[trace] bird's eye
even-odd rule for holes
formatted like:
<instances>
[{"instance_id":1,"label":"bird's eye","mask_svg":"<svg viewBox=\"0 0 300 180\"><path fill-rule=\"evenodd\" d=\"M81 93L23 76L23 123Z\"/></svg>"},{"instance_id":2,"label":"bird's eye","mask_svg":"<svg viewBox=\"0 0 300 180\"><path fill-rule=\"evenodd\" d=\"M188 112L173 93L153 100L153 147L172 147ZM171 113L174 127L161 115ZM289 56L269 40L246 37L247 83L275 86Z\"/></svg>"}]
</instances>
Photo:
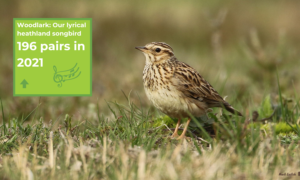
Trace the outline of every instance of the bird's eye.
<instances>
[{"instance_id":1,"label":"bird's eye","mask_svg":"<svg viewBox=\"0 0 300 180\"><path fill-rule=\"evenodd\" d=\"M155 50L156 52L160 52L162 50L160 48L156 48Z\"/></svg>"}]
</instances>

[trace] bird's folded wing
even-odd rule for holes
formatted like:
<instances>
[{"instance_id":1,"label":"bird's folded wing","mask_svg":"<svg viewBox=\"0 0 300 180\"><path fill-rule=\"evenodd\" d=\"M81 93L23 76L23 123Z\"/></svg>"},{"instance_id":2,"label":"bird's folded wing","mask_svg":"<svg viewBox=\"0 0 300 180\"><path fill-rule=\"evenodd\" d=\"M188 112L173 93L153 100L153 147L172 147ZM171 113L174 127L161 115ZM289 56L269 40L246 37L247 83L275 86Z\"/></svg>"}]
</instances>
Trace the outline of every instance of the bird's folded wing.
<instances>
[{"instance_id":1,"label":"bird's folded wing","mask_svg":"<svg viewBox=\"0 0 300 180\"><path fill-rule=\"evenodd\" d=\"M208 107L222 107L222 105L229 105L218 93L218 92L214 90L212 86L203 78L201 76L197 71L188 65L180 61L179 63L183 63L179 66L177 66L177 68L173 76L172 81L177 90L181 92L183 96L204 102L206 103ZM183 66L186 68L179 68Z\"/></svg>"}]
</instances>

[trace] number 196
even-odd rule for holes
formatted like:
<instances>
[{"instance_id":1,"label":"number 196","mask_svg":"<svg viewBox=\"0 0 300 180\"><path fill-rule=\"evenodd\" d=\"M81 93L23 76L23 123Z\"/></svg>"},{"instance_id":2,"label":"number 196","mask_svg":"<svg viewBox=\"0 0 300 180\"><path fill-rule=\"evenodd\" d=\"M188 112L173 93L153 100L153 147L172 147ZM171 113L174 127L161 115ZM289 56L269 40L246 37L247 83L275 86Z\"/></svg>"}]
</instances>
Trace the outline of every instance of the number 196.
<instances>
[{"instance_id":1,"label":"number 196","mask_svg":"<svg viewBox=\"0 0 300 180\"><path fill-rule=\"evenodd\" d=\"M30 42L32 43L24 42L17 42L18 46L18 50L21 50L25 51L29 49L33 51L35 51L37 49L36 44L36 42Z\"/></svg>"},{"instance_id":2,"label":"number 196","mask_svg":"<svg viewBox=\"0 0 300 180\"><path fill-rule=\"evenodd\" d=\"M20 61L18 65L16 66L19 67L24 67L25 64L25 67L43 67L43 58L32 58L34 59L26 58L24 61L23 58L19 58L16 60Z\"/></svg>"}]
</instances>

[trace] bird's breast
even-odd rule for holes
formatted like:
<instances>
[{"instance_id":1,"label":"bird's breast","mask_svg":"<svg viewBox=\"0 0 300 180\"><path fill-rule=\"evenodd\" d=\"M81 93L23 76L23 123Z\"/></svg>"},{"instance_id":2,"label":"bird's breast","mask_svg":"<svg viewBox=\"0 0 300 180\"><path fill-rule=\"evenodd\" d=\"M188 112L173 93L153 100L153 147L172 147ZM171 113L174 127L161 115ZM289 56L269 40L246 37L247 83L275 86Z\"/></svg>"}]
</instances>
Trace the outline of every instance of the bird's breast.
<instances>
[{"instance_id":1,"label":"bird's breast","mask_svg":"<svg viewBox=\"0 0 300 180\"><path fill-rule=\"evenodd\" d=\"M178 117L188 110L186 109L188 108L185 102L175 90L173 92L171 87L170 92L169 90L164 88L160 88L153 91L153 90L146 87L145 86L145 91L148 98L153 104L155 107L164 113L172 117Z\"/></svg>"},{"instance_id":2,"label":"bird's breast","mask_svg":"<svg viewBox=\"0 0 300 180\"><path fill-rule=\"evenodd\" d=\"M172 72L171 72L170 68L163 67L157 66L153 65L155 66L149 66L144 68L143 81L144 79L144 87L146 94L148 98L153 104L154 106L164 113L172 117L177 117L182 113L187 111L187 106L180 94L171 81Z\"/></svg>"}]
</instances>

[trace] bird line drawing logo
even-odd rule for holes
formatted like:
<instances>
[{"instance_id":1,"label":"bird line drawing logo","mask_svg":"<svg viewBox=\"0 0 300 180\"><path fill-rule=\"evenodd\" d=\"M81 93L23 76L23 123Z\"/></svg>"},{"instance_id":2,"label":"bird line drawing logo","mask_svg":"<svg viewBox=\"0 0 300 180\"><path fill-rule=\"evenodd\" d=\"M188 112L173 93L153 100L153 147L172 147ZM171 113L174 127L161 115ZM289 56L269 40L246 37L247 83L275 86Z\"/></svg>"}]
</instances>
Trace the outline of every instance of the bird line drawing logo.
<instances>
[{"instance_id":1,"label":"bird line drawing logo","mask_svg":"<svg viewBox=\"0 0 300 180\"><path fill-rule=\"evenodd\" d=\"M62 71L58 71L56 66L53 66L53 70L55 71L53 79L56 83L58 83L57 87L62 87L62 83L66 81L75 79L80 76L81 72L80 70L79 72L79 67L76 68L77 64L77 62L74 67L70 69Z\"/></svg>"}]
</instances>

